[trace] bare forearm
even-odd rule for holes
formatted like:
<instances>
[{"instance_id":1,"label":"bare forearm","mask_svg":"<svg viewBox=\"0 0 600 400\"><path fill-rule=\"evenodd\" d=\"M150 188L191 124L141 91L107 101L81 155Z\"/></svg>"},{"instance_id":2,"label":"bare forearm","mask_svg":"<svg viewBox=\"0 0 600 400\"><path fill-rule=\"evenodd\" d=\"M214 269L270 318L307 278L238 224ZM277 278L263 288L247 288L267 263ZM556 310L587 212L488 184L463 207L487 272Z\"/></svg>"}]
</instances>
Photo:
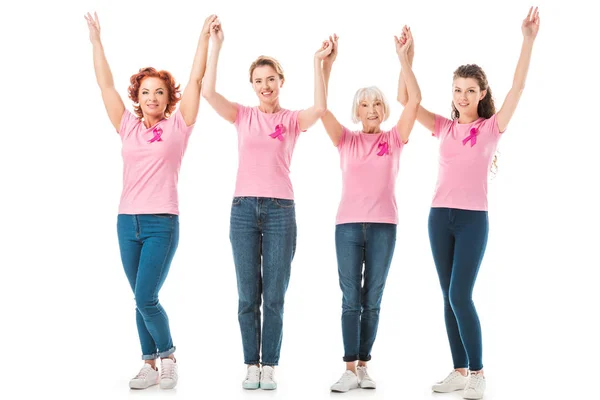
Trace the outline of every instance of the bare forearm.
<instances>
[{"instance_id":1,"label":"bare forearm","mask_svg":"<svg viewBox=\"0 0 600 400\"><path fill-rule=\"evenodd\" d=\"M205 73L203 83L202 93L204 97L208 97L216 93L216 88L217 70L218 60L221 48L221 45L213 45L207 64Z\"/></svg>"},{"instance_id":2,"label":"bare forearm","mask_svg":"<svg viewBox=\"0 0 600 400\"><path fill-rule=\"evenodd\" d=\"M526 78L527 76L531 58L534 40L529 38L524 38L519 59L517 65L513 81L513 89L516 89L520 91L524 89Z\"/></svg>"},{"instance_id":3,"label":"bare forearm","mask_svg":"<svg viewBox=\"0 0 600 400\"><path fill-rule=\"evenodd\" d=\"M209 38L207 37L201 37L198 42L197 49L194 58L192 68L190 74L190 83L194 82L200 85L205 74L206 70L206 66L208 54Z\"/></svg>"},{"instance_id":4,"label":"bare forearm","mask_svg":"<svg viewBox=\"0 0 600 400\"><path fill-rule=\"evenodd\" d=\"M421 101L421 92L415 75L412 69L410 61L406 60L401 60L401 72L399 88L399 96L406 96L405 101L403 104L404 105L409 102L419 104Z\"/></svg>"},{"instance_id":5,"label":"bare forearm","mask_svg":"<svg viewBox=\"0 0 600 400\"><path fill-rule=\"evenodd\" d=\"M324 77L324 73L321 60L315 57L314 62L314 105L316 109L325 111L327 108L326 89Z\"/></svg>"},{"instance_id":6,"label":"bare forearm","mask_svg":"<svg viewBox=\"0 0 600 400\"><path fill-rule=\"evenodd\" d=\"M93 43L93 60L95 72L96 77L98 85L101 90L109 89L114 87L114 83L112 74L106 58L104 50L101 41L97 41Z\"/></svg>"},{"instance_id":7,"label":"bare forearm","mask_svg":"<svg viewBox=\"0 0 600 400\"><path fill-rule=\"evenodd\" d=\"M397 100L403 105L405 105L408 100L408 92L407 88L406 79L404 72L405 67L403 65L401 68L398 84L398 95ZM410 59L409 61L409 65L412 69L412 59Z\"/></svg>"}]
</instances>

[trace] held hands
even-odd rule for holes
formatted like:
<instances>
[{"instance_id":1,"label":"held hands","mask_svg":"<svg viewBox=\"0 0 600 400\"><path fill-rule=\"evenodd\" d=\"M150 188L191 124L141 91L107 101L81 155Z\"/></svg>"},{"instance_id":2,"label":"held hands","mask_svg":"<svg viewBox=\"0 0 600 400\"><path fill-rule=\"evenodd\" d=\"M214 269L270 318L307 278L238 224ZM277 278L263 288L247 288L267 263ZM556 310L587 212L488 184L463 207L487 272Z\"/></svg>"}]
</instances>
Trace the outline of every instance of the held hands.
<instances>
[{"instance_id":1,"label":"held hands","mask_svg":"<svg viewBox=\"0 0 600 400\"><path fill-rule=\"evenodd\" d=\"M203 25L200 37L208 40L211 36L211 26L216 20L217 22L217 16L213 14L206 18Z\"/></svg>"},{"instance_id":2,"label":"held hands","mask_svg":"<svg viewBox=\"0 0 600 400\"><path fill-rule=\"evenodd\" d=\"M222 27L220 21L216 18L210 23L209 27L210 33L210 37L213 44L214 45L220 45L222 44L224 40L224 36Z\"/></svg>"},{"instance_id":3,"label":"held hands","mask_svg":"<svg viewBox=\"0 0 600 400\"><path fill-rule=\"evenodd\" d=\"M90 41L93 43L100 42L100 25L98 17L95 11L93 16L88 12L84 17L86 20L88 25Z\"/></svg>"},{"instance_id":4,"label":"held hands","mask_svg":"<svg viewBox=\"0 0 600 400\"><path fill-rule=\"evenodd\" d=\"M323 60L323 67L326 68L331 68L331 67L337 56L338 52L338 37L335 33L333 36L329 36L329 40L323 42L323 49L325 49L326 44L330 49L324 58L320 58ZM318 51L316 55L319 53Z\"/></svg>"},{"instance_id":5,"label":"held hands","mask_svg":"<svg viewBox=\"0 0 600 400\"><path fill-rule=\"evenodd\" d=\"M333 43L329 40L325 40L322 45L315 53L315 58L322 61L326 59L331 53L333 49Z\"/></svg>"},{"instance_id":6,"label":"held hands","mask_svg":"<svg viewBox=\"0 0 600 400\"><path fill-rule=\"evenodd\" d=\"M527 38L535 39L537 35L539 30L540 20L539 14L538 7L533 8L531 7L526 18L523 21L521 29L524 37Z\"/></svg>"},{"instance_id":7,"label":"held hands","mask_svg":"<svg viewBox=\"0 0 600 400\"><path fill-rule=\"evenodd\" d=\"M414 56L414 46L413 41L412 34L409 28L405 25L403 28L403 32L400 37L394 36L396 48L397 53L401 62L403 61L411 63Z\"/></svg>"}]
</instances>

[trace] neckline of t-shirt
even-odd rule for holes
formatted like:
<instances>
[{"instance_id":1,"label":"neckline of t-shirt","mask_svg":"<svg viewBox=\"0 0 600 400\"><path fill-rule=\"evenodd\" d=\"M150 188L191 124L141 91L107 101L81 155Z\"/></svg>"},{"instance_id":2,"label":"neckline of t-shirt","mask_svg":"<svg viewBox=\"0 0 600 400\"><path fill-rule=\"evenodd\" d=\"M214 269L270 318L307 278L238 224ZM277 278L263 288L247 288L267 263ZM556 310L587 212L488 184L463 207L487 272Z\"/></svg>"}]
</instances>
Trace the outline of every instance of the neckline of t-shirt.
<instances>
[{"instance_id":1,"label":"neckline of t-shirt","mask_svg":"<svg viewBox=\"0 0 600 400\"><path fill-rule=\"evenodd\" d=\"M274 116L278 115L283 112L287 110L285 109L280 107L280 108L277 112L273 113L267 113L260 110L259 106L255 106L256 110L261 114L267 116Z\"/></svg>"},{"instance_id":2,"label":"neckline of t-shirt","mask_svg":"<svg viewBox=\"0 0 600 400\"><path fill-rule=\"evenodd\" d=\"M485 119L484 117L480 117L473 122L467 123L462 124L458 122L458 118L456 119L455 119L457 127L458 126L468 126L476 123L480 121L481 120Z\"/></svg>"},{"instance_id":3,"label":"neckline of t-shirt","mask_svg":"<svg viewBox=\"0 0 600 400\"><path fill-rule=\"evenodd\" d=\"M143 120L141 118L140 121L141 124L145 130L152 130L152 129L157 127L160 123L168 119L166 117L162 119L155 124L148 128L145 125Z\"/></svg>"}]
</instances>

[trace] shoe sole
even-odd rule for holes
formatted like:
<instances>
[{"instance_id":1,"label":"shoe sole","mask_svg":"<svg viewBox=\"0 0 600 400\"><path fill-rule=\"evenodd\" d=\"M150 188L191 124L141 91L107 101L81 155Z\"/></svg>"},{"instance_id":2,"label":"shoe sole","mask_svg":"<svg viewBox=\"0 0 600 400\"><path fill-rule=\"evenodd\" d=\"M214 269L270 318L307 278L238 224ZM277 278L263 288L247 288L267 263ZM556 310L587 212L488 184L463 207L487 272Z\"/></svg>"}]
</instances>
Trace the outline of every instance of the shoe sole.
<instances>
[{"instance_id":1,"label":"shoe sole","mask_svg":"<svg viewBox=\"0 0 600 400\"><path fill-rule=\"evenodd\" d=\"M255 390L259 388L260 386L259 387L258 383L242 383L242 388L248 390Z\"/></svg>"},{"instance_id":2,"label":"shoe sole","mask_svg":"<svg viewBox=\"0 0 600 400\"><path fill-rule=\"evenodd\" d=\"M260 384L260 388L264 390L275 390L277 387L277 385L275 384Z\"/></svg>"},{"instance_id":3,"label":"shoe sole","mask_svg":"<svg viewBox=\"0 0 600 400\"><path fill-rule=\"evenodd\" d=\"M376 386L372 385L374 386L366 385L368 386L360 386L360 388L365 389L372 390L376 389Z\"/></svg>"},{"instance_id":4,"label":"shoe sole","mask_svg":"<svg viewBox=\"0 0 600 400\"><path fill-rule=\"evenodd\" d=\"M143 390L156 385L159 383L154 383L147 386L142 386L138 387L134 385L132 386L130 383L129 387L130 389L135 390Z\"/></svg>"},{"instance_id":5,"label":"shoe sole","mask_svg":"<svg viewBox=\"0 0 600 400\"><path fill-rule=\"evenodd\" d=\"M170 389L174 389L176 385L176 383L172 384L159 384L160 388L163 389L167 390Z\"/></svg>"},{"instance_id":6,"label":"shoe sole","mask_svg":"<svg viewBox=\"0 0 600 400\"><path fill-rule=\"evenodd\" d=\"M449 393L460 390L464 390L464 387L466 384L463 386L458 387L454 387L446 389L437 388L437 389L432 387L432 391L436 392L437 393Z\"/></svg>"}]
</instances>

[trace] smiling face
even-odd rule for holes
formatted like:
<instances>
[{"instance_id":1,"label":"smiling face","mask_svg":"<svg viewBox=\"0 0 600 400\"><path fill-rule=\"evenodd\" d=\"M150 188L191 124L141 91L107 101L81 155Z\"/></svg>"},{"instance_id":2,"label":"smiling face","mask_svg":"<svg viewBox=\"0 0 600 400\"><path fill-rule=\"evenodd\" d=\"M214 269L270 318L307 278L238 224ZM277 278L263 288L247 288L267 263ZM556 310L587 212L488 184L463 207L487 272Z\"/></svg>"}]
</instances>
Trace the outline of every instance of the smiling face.
<instances>
[{"instance_id":1,"label":"smiling face","mask_svg":"<svg viewBox=\"0 0 600 400\"><path fill-rule=\"evenodd\" d=\"M389 108L382 92L376 87L361 88L356 92L353 107L353 121L356 123L360 122L363 126L363 132L372 133L379 132L381 123L389 117Z\"/></svg>"},{"instance_id":2,"label":"smiling face","mask_svg":"<svg viewBox=\"0 0 600 400\"><path fill-rule=\"evenodd\" d=\"M274 104L278 101L279 93L284 81L273 67L269 65L262 65L254 68L252 75L252 82L253 88L261 103Z\"/></svg>"},{"instance_id":3,"label":"smiling face","mask_svg":"<svg viewBox=\"0 0 600 400\"><path fill-rule=\"evenodd\" d=\"M159 119L164 117L165 111L168 105L169 98L168 87L162 79L153 77L146 77L140 83L140 87L138 95L139 104L144 116L151 116Z\"/></svg>"},{"instance_id":4,"label":"smiling face","mask_svg":"<svg viewBox=\"0 0 600 400\"><path fill-rule=\"evenodd\" d=\"M477 80L473 78L458 77L454 79L453 86L453 104L460 114L466 116L478 116L478 108L479 102L486 96L486 90L481 90Z\"/></svg>"}]
</instances>

